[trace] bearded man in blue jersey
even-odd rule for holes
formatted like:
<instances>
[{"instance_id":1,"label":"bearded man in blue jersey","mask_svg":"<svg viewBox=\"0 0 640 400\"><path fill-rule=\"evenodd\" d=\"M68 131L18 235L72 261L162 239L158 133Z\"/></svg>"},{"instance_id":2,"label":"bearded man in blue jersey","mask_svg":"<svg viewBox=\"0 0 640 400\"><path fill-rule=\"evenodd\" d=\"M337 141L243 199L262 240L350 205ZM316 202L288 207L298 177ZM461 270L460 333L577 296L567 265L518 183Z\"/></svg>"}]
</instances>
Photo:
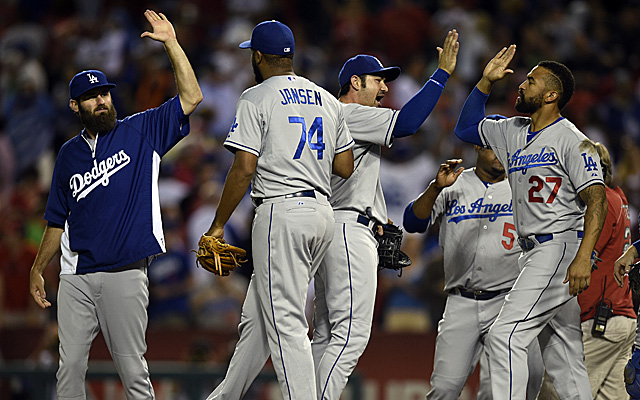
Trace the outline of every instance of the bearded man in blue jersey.
<instances>
[{"instance_id":1,"label":"bearded man in blue jersey","mask_svg":"<svg viewBox=\"0 0 640 400\"><path fill-rule=\"evenodd\" d=\"M148 320L147 309L149 298L147 268L153 256L165 252L157 184L161 157L189 133L189 116L202 100L202 94L193 70L186 55L177 40L173 26L163 14L147 10L144 15L154 29L141 35L162 42L174 69L178 94L159 107L118 120L110 92L115 87L100 70L86 70L75 75L69 85L71 109L78 114L84 127L83 131L63 145L57 157L44 218L48 221L39 250L31 270L30 289L33 298L40 307L47 308L52 304L46 298L43 271L59 250L61 268L57 302L60 362L57 374L57 399L86 399L85 378L91 344L98 332L102 332L124 387L127 399L153 399L154 395L145 358L146 347L145 334Z\"/></svg>"}]
</instances>

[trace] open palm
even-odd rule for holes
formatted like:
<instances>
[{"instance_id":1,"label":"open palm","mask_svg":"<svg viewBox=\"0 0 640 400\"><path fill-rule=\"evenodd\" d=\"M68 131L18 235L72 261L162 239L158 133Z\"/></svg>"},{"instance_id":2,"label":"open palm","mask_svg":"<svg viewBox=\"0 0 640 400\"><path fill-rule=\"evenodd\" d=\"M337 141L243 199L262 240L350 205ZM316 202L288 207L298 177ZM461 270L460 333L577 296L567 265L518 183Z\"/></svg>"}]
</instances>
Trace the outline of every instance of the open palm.
<instances>
[{"instance_id":1,"label":"open palm","mask_svg":"<svg viewBox=\"0 0 640 400\"><path fill-rule=\"evenodd\" d=\"M516 46L512 44L508 48L504 48L488 63L483 72L483 77L487 79L492 83L502 79L508 74L513 73L513 70L507 68L510 62L513 58L516 50Z\"/></svg>"},{"instance_id":2,"label":"open palm","mask_svg":"<svg viewBox=\"0 0 640 400\"><path fill-rule=\"evenodd\" d=\"M164 43L168 41L176 38L175 30L164 14L156 12L152 10L146 10L144 14L146 18L149 22L153 28L153 32L147 31L141 34L141 37L148 37L154 40L159 41Z\"/></svg>"}]
</instances>

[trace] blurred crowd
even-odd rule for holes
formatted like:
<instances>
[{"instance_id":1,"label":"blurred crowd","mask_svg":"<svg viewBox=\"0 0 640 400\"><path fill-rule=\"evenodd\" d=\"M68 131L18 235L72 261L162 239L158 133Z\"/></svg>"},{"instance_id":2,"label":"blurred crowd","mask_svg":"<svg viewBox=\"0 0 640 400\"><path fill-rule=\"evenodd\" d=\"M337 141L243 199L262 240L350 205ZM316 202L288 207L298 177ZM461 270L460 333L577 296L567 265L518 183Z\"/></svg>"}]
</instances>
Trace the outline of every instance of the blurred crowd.
<instances>
[{"instance_id":1,"label":"blurred crowd","mask_svg":"<svg viewBox=\"0 0 640 400\"><path fill-rule=\"evenodd\" d=\"M426 188L441 162L449 158L463 158L467 167L476 160L472 147L459 141L452 132L462 105L489 58L505 45L517 44L513 75L495 87L486 112L512 116L517 87L529 70L543 58L564 62L575 73L577 90L563 114L592 139L608 146L615 166L614 180L628 196L634 224L631 237L637 240L640 203L640 45L640 2L628 0L610 2L547 0L344 0L218 0L156 1L10 0L0 2L0 287L0 327L44 326L55 319L55 313L39 309L29 295L29 272L46 223L43 218L55 156L62 143L81 132L80 121L68 107L68 81L80 70L100 68L117 87L111 92L120 118L159 105L176 94L171 67L161 45L139 37L148 27L142 13L149 7L168 15L197 74L205 99L191 118L191 134L165 157L161 166L160 195L168 254L159 256L149 270L150 289L149 328L190 327L228 331L236 330L251 268L250 262L225 279L216 278L196 266L193 250L214 216L223 181L234 156L221 146L233 121L236 102L242 91L254 84L248 51L239 50L237 44L249 38L255 23L272 18L289 24L296 37L295 71L338 94L338 72L345 60L358 53L376 54L385 64L401 66L403 75L389 85L390 91L383 101L385 107L400 108L428 79L437 66L437 46L441 46L448 30L455 28L461 35L458 65L437 106L417 135L397 141L383 153L382 180L391 220L401 225L403 208ZM374 324L375 330L426 332L434 330L444 307L441 254L435 229L424 235L405 235L404 248L414 262L401 276L381 271ZM253 208L247 195L225 229L226 240L249 250ZM55 304L58 268L47 268L47 298Z\"/></svg>"}]
</instances>

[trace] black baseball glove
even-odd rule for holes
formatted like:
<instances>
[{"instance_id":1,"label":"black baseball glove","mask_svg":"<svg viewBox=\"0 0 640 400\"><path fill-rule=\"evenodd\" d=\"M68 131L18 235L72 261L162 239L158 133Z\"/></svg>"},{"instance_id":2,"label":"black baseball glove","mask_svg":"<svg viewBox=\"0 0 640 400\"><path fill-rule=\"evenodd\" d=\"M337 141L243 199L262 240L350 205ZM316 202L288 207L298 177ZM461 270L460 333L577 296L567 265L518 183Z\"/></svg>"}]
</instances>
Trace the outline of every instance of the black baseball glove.
<instances>
[{"instance_id":1,"label":"black baseball glove","mask_svg":"<svg viewBox=\"0 0 640 400\"><path fill-rule=\"evenodd\" d=\"M629 287L635 295L640 295L640 262L639 262L632 265L630 270L628 274L629 280Z\"/></svg>"},{"instance_id":2,"label":"black baseball glove","mask_svg":"<svg viewBox=\"0 0 640 400\"><path fill-rule=\"evenodd\" d=\"M395 225L391 224L382 225L383 229L383 234L379 236L376 232L374 235L378 242L379 269L391 269L399 271L398 276L402 276L402 269L411 265L411 258L400 250L403 232L402 229Z\"/></svg>"}]
</instances>

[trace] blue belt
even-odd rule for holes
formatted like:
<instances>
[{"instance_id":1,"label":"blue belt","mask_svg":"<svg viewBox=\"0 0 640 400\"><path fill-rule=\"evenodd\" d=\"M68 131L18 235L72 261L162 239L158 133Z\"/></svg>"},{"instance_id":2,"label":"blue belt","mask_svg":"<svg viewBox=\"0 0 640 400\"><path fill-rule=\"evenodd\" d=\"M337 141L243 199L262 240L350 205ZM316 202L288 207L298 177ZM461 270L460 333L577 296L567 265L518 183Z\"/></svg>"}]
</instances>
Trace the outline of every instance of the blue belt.
<instances>
[{"instance_id":1,"label":"blue belt","mask_svg":"<svg viewBox=\"0 0 640 400\"><path fill-rule=\"evenodd\" d=\"M451 292L455 294L456 292L463 297L472 299L477 300L488 300L494 298L499 295L507 292L511 289L505 289L493 291L475 290L469 290L461 288L456 288Z\"/></svg>"},{"instance_id":2,"label":"blue belt","mask_svg":"<svg viewBox=\"0 0 640 400\"><path fill-rule=\"evenodd\" d=\"M283 195L285 196L278 196L263 198L255 198L254 197L253 202L256 207L262 204L265 200L274 199L280 197L286 198L286 199L290 198L305 197L316 198L315 191L313 190L305 190L307 191L302 191L294 193Z\"/></svg>"},{"instance_id":3,"label":"blue belt","mask_svg":"<svg viewBox=\"0 0 640 400\"><path fill-rule=\"evenodd\" d=\"M523 251L528 251L534 248L536 242L530 238L524 237L518 237L518 243ZM537 242L540 244L544 243L553 239L554 234L542 234L534 236ZM577 238L582 239L583 237L583 231L577 231Z\"/></svg>"},{"instance_id":4,"label":"blue belt","mask_svg":"<svg viewBox=\"0 0 640 400\"><path fill-rule=\"evenodd\" d=\"M370 218L367 217L367 216L360 214L359 214L357 218L357 222L368 227L370 222Z\"/></svg>"}]
</instances>

